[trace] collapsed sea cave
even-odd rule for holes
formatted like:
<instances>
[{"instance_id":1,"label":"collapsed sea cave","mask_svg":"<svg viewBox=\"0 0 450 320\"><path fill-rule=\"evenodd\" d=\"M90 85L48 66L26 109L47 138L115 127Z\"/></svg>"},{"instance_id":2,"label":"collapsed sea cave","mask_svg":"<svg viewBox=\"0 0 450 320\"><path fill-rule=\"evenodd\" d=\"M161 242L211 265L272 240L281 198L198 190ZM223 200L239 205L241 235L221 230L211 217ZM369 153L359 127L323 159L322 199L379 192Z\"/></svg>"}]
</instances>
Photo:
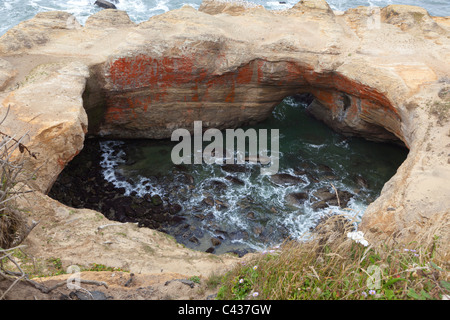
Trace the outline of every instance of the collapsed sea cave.
<instances>
[{"instance_id":1,"label":"collapsed sea cave","mask_svg":"<svg viewBox=\"0 0 450 320\"><path fill-rule=\"evenodd\" d=\"M260 175L261 164L185 164L175 165L171 160L171 151L176 143L167 139L107 139L92 135L86 138L83 150L64 169L49 192L49 196L71 207L92 209L100 212L111 220L136 223L140 226L155 229L169 234L188 248L217 254L233 252L241 256L247 253L280 243L287 238L298 238L316 225L321 218L329 214L346 213L361 219L366 207L378 197L385 182L391 178L408 154L408 150L397 137L383 128L372 125L373 141L354 136L355 132L335 128L342 133L332 130L323 115L323 107L312 94L299 93L286 98L274 108L267 119L242 129L280 129L280 158L278 173L270 176ZM347 112L351 104L351 98L343 94L341 108Z\"/></svg>"}]
</instances>

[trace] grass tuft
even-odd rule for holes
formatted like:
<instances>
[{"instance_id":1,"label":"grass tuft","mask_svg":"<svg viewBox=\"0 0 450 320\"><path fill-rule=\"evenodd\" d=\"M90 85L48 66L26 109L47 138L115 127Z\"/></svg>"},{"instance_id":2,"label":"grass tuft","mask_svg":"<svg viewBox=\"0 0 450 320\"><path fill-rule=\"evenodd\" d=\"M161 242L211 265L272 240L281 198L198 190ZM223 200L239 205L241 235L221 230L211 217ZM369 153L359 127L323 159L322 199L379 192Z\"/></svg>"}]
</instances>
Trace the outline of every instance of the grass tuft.
<instances>
[{"instance_id":1,"label":"grass tuft","mask_svg":"<svg viewBox=\"0 0 450 320\"><path fill-rule=\"evenodd\" d=\"M422 246L412 243L408 246L383 244L379 245L371 244L364 246L363 242L357 242L347 237L351 224L344 224L342 217L334 217L325 222L318 233L316 229L311 240L301 242L291 240L278 247L274 248L237 265L223 276L217 299L236 300L249 299L292 300L397 300L420 299L442 299L450 295L449 271L445 261L441 261L435 250L436 245L427 244Z\"/></svg>"}]
</instances>

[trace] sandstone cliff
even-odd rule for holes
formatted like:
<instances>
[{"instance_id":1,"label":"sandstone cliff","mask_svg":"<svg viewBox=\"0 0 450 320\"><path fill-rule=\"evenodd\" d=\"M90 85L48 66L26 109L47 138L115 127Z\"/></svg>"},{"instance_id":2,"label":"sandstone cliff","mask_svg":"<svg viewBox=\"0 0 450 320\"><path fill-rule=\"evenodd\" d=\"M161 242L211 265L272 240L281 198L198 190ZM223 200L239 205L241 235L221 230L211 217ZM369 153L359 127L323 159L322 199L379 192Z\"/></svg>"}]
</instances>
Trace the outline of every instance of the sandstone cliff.
<instances>
[{"instance_id":1,"label":"sandstone cliff","mask_svg":"<svg viewBox=\"0 0 450 320\"><path fill-rule=\"evenodd\" d=\"M124 12L108 9L91 16L82 28L70 14L59 12L40 13L36 17L13 28L0 38L0 98L3 114L9 105L11 110L6 127L9 132L28 133L30 146L45 156L31 165L42 166L43 173L35 185L44 193L48 191L58 174L82 147L86 133L108 137L167 138L175 128L183 127L191 129L193 121L200 120L208 127L230 128L263 120L284 97L308 91L316 97L309 111L338 131L351 135L359 135L372 140L401 142L409 148L409 155L396 174L385 186L380 197L367 209L360 227L375 241L389 237L401 242L422 241L424 236L439 235L444 243L450 243L450 44L450 19L432 17L422 8L395 4L381 9L360 7L341 13L334 13L324 0L303 0L287 11L268 11L261 7L205 0L198 11L188 6L152 18L136 26ZM83 259L96 260L87 252ZM450 254L447 246L443 254Z\"/></svg>"}]
</instances>

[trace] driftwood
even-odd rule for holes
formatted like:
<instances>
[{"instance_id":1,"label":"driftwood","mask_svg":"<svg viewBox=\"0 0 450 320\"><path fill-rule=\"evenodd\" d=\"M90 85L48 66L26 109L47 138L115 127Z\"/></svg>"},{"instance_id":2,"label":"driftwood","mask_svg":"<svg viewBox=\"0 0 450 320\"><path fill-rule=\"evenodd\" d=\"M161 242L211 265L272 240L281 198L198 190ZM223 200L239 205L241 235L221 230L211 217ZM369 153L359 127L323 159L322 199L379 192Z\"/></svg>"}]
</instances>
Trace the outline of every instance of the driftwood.
<instances>
[{"instance_id":1,"label":"driftwood","mask_svg":"<svg viewBox=\"0 0 450 320\"><path fill-rule=\"evenodd\" d=\"M0 254L1 253L5 254L1 257L2 261L5 257L14 264L19 271L20 272L15 272L7 270L0 268L0 274L3 278L11 280L13 282L8 288L5 292L1 293L0 300L4 299L9 291L18 283L21 281L24 281L42 292L42 293L47 294L56 289L68 284L68 282L64 281L60 282L49 288L35 281L31 280L28 276L22 269L18 263L11 257L12 251L23 247L25 246L20 246L4 250L0 250ZM107 283L101 281L78 279L79 283L91 285L103 286L108 289ZM78 289L84 289L79 287Z\"/></svg>"}]
</instances>

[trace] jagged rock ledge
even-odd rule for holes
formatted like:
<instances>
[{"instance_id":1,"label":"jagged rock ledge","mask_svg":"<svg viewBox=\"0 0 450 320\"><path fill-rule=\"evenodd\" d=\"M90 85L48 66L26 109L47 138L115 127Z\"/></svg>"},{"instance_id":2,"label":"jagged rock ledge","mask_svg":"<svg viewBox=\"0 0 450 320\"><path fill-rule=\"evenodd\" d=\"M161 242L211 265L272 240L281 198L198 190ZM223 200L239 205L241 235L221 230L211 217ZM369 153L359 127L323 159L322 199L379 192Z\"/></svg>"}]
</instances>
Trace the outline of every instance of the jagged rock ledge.
<instances>
[{"instance_id":1,"label":"jagged rock ledge","mask_svg":"<svg viewBox=\"0 0 450 320\"><path fill-rule=\"evenodd\" d=\"M0 38L0 98L3 116L10 105L10 113L2 126L6 132L20 134L28 132L30 148L43 156L30 164L30 168L42 166L34 186L41 192L30 201L41 208L32 214L41 215L59 232L61 243L39 249L49 253L57 251L68 253L74 247L91 248L71 259L119 264L146 256L158 257L142 249L155 241L153 235L140 233L124 224L143 247L131 254L125 249L137 247L133 240L122 246L117 240L113 251L104 250L104 237L93 230L76 232L88 226L71 219L70 210L45 196L62 169L82 148L86 134L117 138L167 138L175 128L192 129L193 120L202 120L205 126L222 129L255 123L266 118L277 104L286 96L307 92L316 96L308 111L335 129L345 134L362 136L372 140L401 142L410 149L408 157L391 180L387 182L379 198L368 207L360 227L374 241L391 237L400 242L421 241L431 234L441 236L442 243L449 244L450 202L450 47L450 18L432 17L423 8L393 4L379 10L363 6L335 14L324 0L303 0L289 10L273 11L239 2L205 0L198 11L188 6L159 15L137 25L130 20L126 12L108 9L91 16L82 27L70 13L45 11L13 28ZM174 272L195 272L195 262L209 256L181 249L192 260L167 267ZM170 262L136 262L141 270L156 271L160 263L169 266ZM80 221L93 214L74 210ZM68 229L72 233L70 243L61 240ZM49 236L40 230L34 239ZM207 267L225 265L221 262L212 262ZM441 250L449 256L448 246Z\"/></svg>"}]
</instances>

